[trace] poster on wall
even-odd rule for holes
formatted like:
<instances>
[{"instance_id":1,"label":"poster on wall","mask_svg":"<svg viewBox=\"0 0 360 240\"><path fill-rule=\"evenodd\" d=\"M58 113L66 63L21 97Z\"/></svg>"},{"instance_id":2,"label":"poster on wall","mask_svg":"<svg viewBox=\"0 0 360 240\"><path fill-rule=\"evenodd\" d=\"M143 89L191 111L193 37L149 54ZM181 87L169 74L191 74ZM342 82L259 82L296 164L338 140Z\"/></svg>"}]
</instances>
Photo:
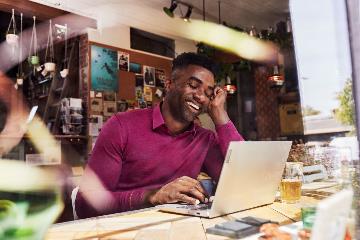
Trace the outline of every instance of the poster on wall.
<instances>
[{"instance_id":1,"label":"poster on wall","mask_svg":"<svg viewBox=\"0 0 360 240\"><path fill-rule=\"evenodd\" d=\"M129 71L129 53L119 51L118 54L118 62L119 70L128 71Z\"/></svg>"},{"instance_id":2,"label":"poster on wall","mask_svg":"<svg viewBox=\"0 0 360 240\"><path fill-rule=\"evenodd\" d=\"M105 117L109 117L116 113L117 111L117 105L116 101L104 101L104 109L103 114Z\"/></svg>"},{"instance_id":3,"label":"poster on wall","mask_svg":"<svg viewBox=\"0 0 360 240\"><path fill-rule=\"evenodd\" d=\"M90 91L90 114L102 114L103 110L103 96L102 92L92 91Z\"/></svg>"},{"instance_id":4,"label":"poster on wall","mask_svg":"<svg viewBox=\"0 0 360 240\"><path fill-rule=\"evenodd\" d=\"M135 85L136 87L141 86L141 87L144 86L144 80L143 75L139 74L135 74Z\"/></svg>"},{"instance_id":5,"label":"poster on wall","mask_svg":"<svg viewBox=\"0 0 360 240\"><path fill-rule=\"evenodd\" d=\"M155 87L155 68L153 67L147 66L143 66L144 85L146 86Z\"/></svg>"},{"instance_id":6,"label":"poster on wall","mask_svg":"<svg viewBox=\"0 0 360 240\"><path fill-rule=\"evenodd\" d=\"M144 96L144 100L147 101L152 101L152 88L148 86L144 86L144 94L143 92Z\"/></svg>"},{"instance_id":7,"label":"poster on wall","mask_svg":"<svg viewBox=\"0 0 360 240\"><path fill-rule=\"evenodd\" d=\"M160 69L155 69L155 75L156 87L164 88L165 84L166 77L165 72L164 70Z\"/></svg>"},{"instance_id":8,"label":"poster on wall","mask_svg":"<svg viewBox=\"0 0 360 240\"><path fill-rule=\"evenodd\" d=\"M142 86L138 86L136 87L135 88L135 98L136 100L143 99L143 88Z\"/></svg>"},{"instance_id":9,"label":"poster on wall","mask_svg":"<svg viewBox=\"0 0 360 240\"><path fill-rule=\"evenodd\" d=\"M103 125L103 116L101 115L90 115L89 119L88 128L88 132L89 136L98 136Z\"/></svg>"},{"instance_id":10,"label":"poster on wall","mask_svg":"<svg viewBox=\"0 0 360 240\"><path fill-rule=\"evenodd\" d=\"M129 71L137 74L141 74L141 64L136 63L132 62L130 62L129 67Z\"/></svg>"},{"instance_id":11,"label":"poster on wall","mask_svg":"<svg viewBox=\"0 0 360 240\"><path fill-rule=\"evenodd\" d=\"M91 45L91 89L99 91L113 91L118 92L118 66L117 51L110 49L94 45Z\"/></svg>"},{"instance_id":12,"label":"poster on wall","mask_svg":"<svg viewBox=\"0 0 360 240\"><path fill-rule=\"evenodd\" d=\"M103 92L103 100L106 101L116 101L116 94L115 92L111 92L105 91L107 92Z\"/></svg>"},{"instance_id":13,"label":"poster on wall","mask_svg":"<svg viewBox=\"0 0 360 240\"><path fill-rule=\"evenodd\" d=\"M128 104L126 100L121 100L117 101L117 111L120 112L126 112L128 109Z\"/></svg>"}]
</instances>

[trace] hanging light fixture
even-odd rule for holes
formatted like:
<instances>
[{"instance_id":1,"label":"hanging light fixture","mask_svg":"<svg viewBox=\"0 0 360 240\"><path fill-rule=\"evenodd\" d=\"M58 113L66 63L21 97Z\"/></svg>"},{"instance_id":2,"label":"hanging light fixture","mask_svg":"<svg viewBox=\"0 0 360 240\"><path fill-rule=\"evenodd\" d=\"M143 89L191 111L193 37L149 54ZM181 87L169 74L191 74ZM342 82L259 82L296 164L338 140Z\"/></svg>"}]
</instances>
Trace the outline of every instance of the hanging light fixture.
<instances>
[{"instance_id":1,"label":"hanging light fixture","mask_svg":"<svg viewBox=\"0 0 360 240\"><path fill-rule=\"evenodd\" d=\"M226 83L223 88L223 89L227 91L227 93L231 95L235 93L237 89L235 85L232 84L231 79L227 74L226 79Z\"/></svg>"},{"instance_id":2,"label":"hanging light fixture","mask_svg":"<svg viewBox=\"0 0 360 240\"><path fill-rule=\"evenodd\" d=\"M184 17L183 16L183 20L186 22L189 22L190 21L190 17L192 13L192 6L188 6L188 9Z\"/></svg>"},{"instance_id":3,"label":"hanging light fixture","mask_svg":"<svg viewBox=\"0 0 360 240\"><path fill-rule=\"evenodd\" d=\"M173 18L174 16L174 12L177 7L177 2L176 0L172 0L171 3L170 7L169 8L165 7L163 7L163 10L168 16Z\"/></svg>"},{"instance_id":4,"label":"hanging light fixture","mask_svg":"<svg viewBox=\"0 0 360 240\"><path fill-rule=\"evenodd\" d=\"M273 70L272 74L268 77L268 79L270 82L273 88L274 87L281 87L284 83L284 76L279 73L279 67L280 66L276 65L274 67L273 65Z\"/></svg>"}]
</instances>

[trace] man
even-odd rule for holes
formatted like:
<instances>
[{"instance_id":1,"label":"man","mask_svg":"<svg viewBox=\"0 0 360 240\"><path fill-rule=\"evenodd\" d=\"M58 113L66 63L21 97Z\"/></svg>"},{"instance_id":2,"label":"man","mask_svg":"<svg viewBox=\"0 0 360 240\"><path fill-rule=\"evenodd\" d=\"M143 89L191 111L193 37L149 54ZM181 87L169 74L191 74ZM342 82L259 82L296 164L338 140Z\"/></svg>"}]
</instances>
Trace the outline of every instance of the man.
<instances>
[{"instance_id":1,"label":"man","mask_svg":"<svg viewBox=\"0 0 360 240\"><path fill-rule=\"evenodd\" d=\"M193 53L184 53L174 59L171 78L165 81L166 94L162 103L152 109L135 110L130 112L117 114L109 120L103 128L95 146L87 166L76 202L76 211L80 218L131 210L165 203L182 202L193 204L208 201L206 194L196 178L200 171L204 171L215 180L218 180L224 158L229 142L243 140L230 120L225 109L226 93L223 89L215 86L214 77L214 66L211 60L204 56ZM194 119L203 112L207 112L215 123L217 134L203 128L193 123Z\"/></svg>"}]
</instances>

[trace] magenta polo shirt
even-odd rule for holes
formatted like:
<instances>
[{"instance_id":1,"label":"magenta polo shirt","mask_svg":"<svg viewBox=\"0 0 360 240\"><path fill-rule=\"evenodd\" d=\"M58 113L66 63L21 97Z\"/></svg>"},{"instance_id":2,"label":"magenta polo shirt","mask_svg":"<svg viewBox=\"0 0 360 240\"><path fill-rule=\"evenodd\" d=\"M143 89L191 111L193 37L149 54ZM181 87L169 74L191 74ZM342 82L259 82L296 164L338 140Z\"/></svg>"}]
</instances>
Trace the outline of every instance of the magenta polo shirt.
<instances>
[{"instance_id":1,"label":"magenta polo shirt","mask_svg":"<svg viewBox=\"0 0 360 240\"><path fill-rule=\"evenodd\" d=\"M227 148L230 141L239 141L243 140L231 121L224 125L216 126L216 133L193 124L183 133L176 135L171 135L166 126L159 105L151 109L143 109L117 114L107 121L103 127L94 148L86 168L82 181L87 182L89 168L93 170L112 197L104 204L107 208L97 211L86 202L80 190L76 199L76 210L78 217L83 218L143 208L143 199L145 190L158 188L184 175L195 179L201 170L216 180L218 180ZM92 192L96 197L96 191Z\"/></svg>"}]
</instances>

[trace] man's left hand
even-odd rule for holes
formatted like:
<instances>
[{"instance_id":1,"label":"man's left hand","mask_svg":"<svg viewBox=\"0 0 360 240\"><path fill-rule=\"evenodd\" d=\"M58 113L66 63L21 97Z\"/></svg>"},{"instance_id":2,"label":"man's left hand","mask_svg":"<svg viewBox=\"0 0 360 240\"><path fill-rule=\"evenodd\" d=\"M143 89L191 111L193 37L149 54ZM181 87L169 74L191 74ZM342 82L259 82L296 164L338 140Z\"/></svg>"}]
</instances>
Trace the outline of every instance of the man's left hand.
<instances>
[{"instance_id":1,"label":"man's left hand","mask_svg":"<svg viewBox=\"0 0 360 240\"><path fill-rule=\"evenodd\" d=\"M208 111L208 113L213 121L215 125L222 125L227 123L230 119L225 109L225 105L227 94L223 89L218 86L214 88L214 95L209 104Z\"/></svg>"}]
</instances>

